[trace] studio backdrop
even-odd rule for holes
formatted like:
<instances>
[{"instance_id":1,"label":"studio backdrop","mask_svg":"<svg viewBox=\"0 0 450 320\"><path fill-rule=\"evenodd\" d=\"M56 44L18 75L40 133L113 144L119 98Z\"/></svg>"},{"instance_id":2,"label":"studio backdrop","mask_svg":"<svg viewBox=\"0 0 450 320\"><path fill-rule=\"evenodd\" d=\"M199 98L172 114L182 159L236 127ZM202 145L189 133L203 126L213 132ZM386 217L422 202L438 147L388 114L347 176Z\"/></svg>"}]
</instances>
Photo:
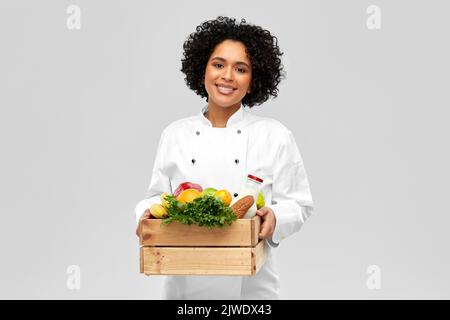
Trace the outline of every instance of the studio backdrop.
<instances>
[{"instance_id":1,"label":"studio backdrop","mask_svg":"<svg viewBox=\"0 0 450 320\"><path fill-rule=\"evenodd\" d=\"M314 1L174 1L57 1L5 0L0 2L0 143L1 147L0 168L0 299L158 299L162 286L162 277L139 274L139 243L135 233L134 206L145 197L161 132L172 121L200 113L206 102L189 90L180 71L184 41L199 23L224 15L262 26L274 34L282 51L286 77L281 83L278 97L250 110L254 114L279 120L293 133L304 161L314 203L314 213L296 234L286 239L273 251L281 282L281 299L450 299L450 257L448 253L450 214L449 193L450 153L448 124L450 100L449 4L445 1L372 0Z\"/></svg>"}]
</instances>

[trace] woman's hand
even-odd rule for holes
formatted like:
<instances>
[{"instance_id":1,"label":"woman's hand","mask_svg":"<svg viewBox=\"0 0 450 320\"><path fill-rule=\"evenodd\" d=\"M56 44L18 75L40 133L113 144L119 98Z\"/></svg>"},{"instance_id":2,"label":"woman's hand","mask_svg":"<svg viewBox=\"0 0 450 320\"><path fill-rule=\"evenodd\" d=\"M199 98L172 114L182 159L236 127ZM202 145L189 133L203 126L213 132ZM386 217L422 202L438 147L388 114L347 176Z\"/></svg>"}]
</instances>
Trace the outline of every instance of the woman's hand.
<instances>
[{"instance_id":1,"label":"woman's hand","mask_svg":"<svg viewBox=\"0 0 450 320\"><path fill-rule=\"evenodd\" d=\"M276 223L276 218L275 214L271 208L267 207L263 207L256 211L257 212L255 213L261 217L263 221L261 225L260 233L259 234L259 238L262 239L271 238L275 229Z\"/></svg>"},{"instance_id":2,"label":"woman's hand","mask_svg":"<svg viewBox=\"0 0 450 320\"><path fill-rule=\"evenodd\" d=\"M146 219L150 219L150 216L151 214L149 209L147 209L142 215L140 219L141 220ZM139 238L140 236L140 220L139 222L136 229L136 234Z\"/></svg>"}]
</instances>

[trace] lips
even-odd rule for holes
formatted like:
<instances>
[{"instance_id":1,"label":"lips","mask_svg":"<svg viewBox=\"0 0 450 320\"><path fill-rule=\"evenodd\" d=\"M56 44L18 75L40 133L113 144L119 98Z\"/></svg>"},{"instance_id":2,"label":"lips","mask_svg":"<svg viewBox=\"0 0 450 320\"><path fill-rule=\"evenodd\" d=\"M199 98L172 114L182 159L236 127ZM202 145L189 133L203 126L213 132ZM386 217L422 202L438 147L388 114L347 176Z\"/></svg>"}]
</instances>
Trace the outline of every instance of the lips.
<instances>
[{"instance_id":1,"label":"lips","mask_svg":"<svg viewBox=\"0 0 450 320\"><path fill-rule=\"evenodd\" d=\"M216 84L216 87L219 93L227 95L232 93L232 92L236 90L236 88L234 88L228 85Z\"/></svg>"}]
</instances>

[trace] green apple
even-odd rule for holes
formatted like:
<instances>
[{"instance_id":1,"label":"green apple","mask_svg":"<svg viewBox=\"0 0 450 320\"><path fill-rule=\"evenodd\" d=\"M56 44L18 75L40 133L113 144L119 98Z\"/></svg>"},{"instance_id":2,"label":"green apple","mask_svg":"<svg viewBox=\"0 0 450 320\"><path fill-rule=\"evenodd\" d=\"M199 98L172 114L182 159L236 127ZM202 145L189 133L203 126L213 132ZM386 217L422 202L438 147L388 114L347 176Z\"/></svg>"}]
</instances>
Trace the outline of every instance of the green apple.
<instances>
[{"instance_id":1,"label":"green apple","mask_svg":"<svg viewBox=\"0 0 450 320\"><path fill-rule=\"evenodd\" d=\"M261 190L258 195L256 203L257 207L257 209L259 209L265 206L265 201L264 196Z\"/></svg>"},{"instance_id":2,"label":"green apple","mask_svg":"<svg viewBox=\"0 0 450 320\"><path fill-rule=\"evenodd\" d=\"M216 191L217 193L217 189L213 188L209 187L211 188L207 188L203 190L203 195L207 195L206 194L213 196L215 193Z\"/></svg>"}]
</instances>

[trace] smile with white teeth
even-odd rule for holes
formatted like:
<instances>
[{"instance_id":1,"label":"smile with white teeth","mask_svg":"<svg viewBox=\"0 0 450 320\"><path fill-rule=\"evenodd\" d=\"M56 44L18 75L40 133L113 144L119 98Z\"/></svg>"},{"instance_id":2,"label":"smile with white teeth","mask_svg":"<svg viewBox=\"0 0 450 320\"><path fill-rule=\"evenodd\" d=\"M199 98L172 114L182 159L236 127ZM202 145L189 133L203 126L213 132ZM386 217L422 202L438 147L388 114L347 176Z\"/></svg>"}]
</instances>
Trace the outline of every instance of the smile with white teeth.
<instances>
[{"instance_id":1,"label":"smile with white teeth","mask_svg":"<svg viewBox=\"0 0 450 320\"><path fill-rule=\"evenodd\" d=\"M220 85L216 85L217 88L220 93L224 94L228 94L232 93L235 89L233 88Z\"/></svg>"}]
</instances>

